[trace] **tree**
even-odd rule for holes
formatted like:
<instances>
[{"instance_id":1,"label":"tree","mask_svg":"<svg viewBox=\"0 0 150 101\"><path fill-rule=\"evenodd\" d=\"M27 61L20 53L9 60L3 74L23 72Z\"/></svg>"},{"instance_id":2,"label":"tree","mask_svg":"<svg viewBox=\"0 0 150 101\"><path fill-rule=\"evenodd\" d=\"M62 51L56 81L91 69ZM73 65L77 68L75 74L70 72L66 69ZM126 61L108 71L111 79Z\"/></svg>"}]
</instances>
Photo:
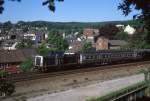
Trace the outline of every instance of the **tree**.
<instances>
[{"instance_id":1,"label":"tree","mask_svg":"<svg viewBox=\"0 0 150 101\"><path fill-rule=\"evenodd\" d=\"M11 96L15 91L15 86L12 82L5 79L0 79L0 95L1 97L4 93L5 96Z\"/></svg>"},{"instance_id":2,"label":"tree","mask_svg":"<svg viewBox=\"0 0 150 101\"><path fill-rule=\"evenodd\" d=\"M117 6L119 7L117 8L122 10L124 15L127 16L131 11L132 13L133 8L132 7L134 7L134 9L138 10L141 12L138 14L133 16L133 18L142 19L144 21L145 25L145 27L148 31L147 40L150 45L150 0L123 0L123 2L119 4L121 5Z\"/></svg>"},{"instance_id":3,"label":"tree","mask_svg":"<svg viewBox=\"0 0 150 101\"><path fill-rule=\"evenodd\" d=\"M119 30L115 25L111 24L107 24L103 26L99 29L101 35L103 35L111 39L119 32Z\"/></svg>"},{"instance_id":4,"label":"tree","mask_svg":"<svg viewBox=\"0 0 150 101\"><path fill-rule=\"evenodd\" d=\"M67 43L66 42L63 38L59 33L57 30L52 30L49 32L48 39L48 43L55 46L56 50L62 50L63 51L67 49L68 47Z\"/></svg>"},{"instance_id":5,"label":"tree","mask_svg":"<svg viewBox=\"0 0 150 101\"><path fill-rule=\"evenodd\" d=\"M44 44L43 42L38 48L37 50L39 54L44 56L48 54L49 50L46 46L45 42Z\"/></svg>"},{"instance_id":6,"label":"tree","mask_svg":"<svg viewBox=\"0 0 150 101\"><path fill-rule=\"evenodd\" d=\"M127 33L123 31L118 32L115 36L115 39L123 40L127 41L129 37Z\"/></svg>"},{"instance_id":7,"label":"tree","mask_svg":"<svg viewBox=\"0 0 150 101\"><path fill-rule=\"evenodd\" d=\"M9 96L13 94L15 91L15 86L12 81L9 81L6 79L8 75L8 73L2 70L1 72L0 70L0 96L5 95L5 96Z\"/></svg>"},{"instance_id":8,"label":"tree","mask_svg":"<svg viewBox=\"0 0 150 101\"><path fill-rule=\"evenodd\" d=\"M2 70L0 70L0 78L5 78L9 75L8 74L6 71Z\"/></svg>"},{"instance_id":9,"label":"tree","mask_svg":"<svg viewBox=\"0 0 150 101\"><path fill-rule=\"evenodd\" d=\"M16 48L20 49L25 48L31 48L33 44L33 41L30 39L23 39L25 40L20 40L22 41L17 44Z\"/></svg>"},{"instance_id":10,"label":"tree","mask_svg":"<svg viewBox=\"0 0 150 101\"><path fill-rule=\"evenodd\" d=\"M76 37L79 38L83 35L83 29L78 29L78 35L77 33Z\"/></svg>"},{"instance_id":11,"label":"tree","mask_svg":"<svg viewBox=\"0 0 150 101\"><path fill-rule=\"evenodd\" d=\"M85 41L83 46L82 49L83 52L87 51L92 48L92 43L91 42L87 42Z\"/></svg>"},{"instance_id":12,"label":"tree","mask_svg":"<svg viewBox=\"0 0 150 101\"><path fill-rule=\"evenodd\" d=\"M23 72L25 72L30 71L33 66L33 63L32 58L28 58L23 62L22 62L20 66Z\"/></svg>"},{"instance_id":13,"label":"tree","mask_svg":"<svg viewBox=\"0 0 150 101\"><path fill-rule=\"evenodd\" d=\"M128 39L128 41L129 45L126 47L131 48L141 49L150 48L150 46L146 40L145 39L147 38L147 34L149 34L145 31L146 32L142 32L134 33L136 34L132 35L133 36Z\"/></svg>"},{"instance_id":14,"label":"tree","mask_svg":"<svg viewBox=\"0 0 150 101\"><path fill-rule=\"evenodd\" d=\"M65 0L47 0L43 2L43 5L48 5L49 10L54 12L56 8L55 7L55 2L57 1L61 2ZM0 13L2 13L4 9L4 7L3 6L6 0L0 0ZM9 0L12 1L16 1L20 2L22 0Z\"/></svg>"}]
</instances>

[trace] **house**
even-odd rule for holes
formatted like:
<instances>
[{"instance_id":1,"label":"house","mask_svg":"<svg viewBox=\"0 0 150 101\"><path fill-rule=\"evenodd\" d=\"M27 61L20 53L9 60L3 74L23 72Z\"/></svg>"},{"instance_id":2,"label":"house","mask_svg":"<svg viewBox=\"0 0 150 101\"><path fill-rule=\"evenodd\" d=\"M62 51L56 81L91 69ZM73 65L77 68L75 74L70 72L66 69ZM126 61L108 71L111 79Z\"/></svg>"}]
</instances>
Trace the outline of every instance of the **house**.
<instances>
[{"instance_id":1,"label":"house","mask_svg":"<svg viewBox=\"0 0 150 101\"><path fill-rule=\"evenodd\" d=\"M68 34L70 35L66 35L65 38L66 42L69 44L70 44L74 43L77 39L75 35L73 34Z\"/></svg>"},{"instance_id":2,"label":"house","mask_svg":"<svg viewBox=\"0 0 150 101\"><path fill-rule=\"evenodd\" d=\"M19 43L15 40L6 40L8 41L3 41L1 44L1 48L5 50L16 50L16 45Z\"/></svg>"},{"instance_id":3,"label":"house","mask_svg":"<svg viewBox=\"0 0 150 101\"><path fill-rule=\"evenodd\" d=\"M27 34L27 33L23 35L24 39L29 39L33 41L35 41L36 37L36 35L34 34Z\"/></svg>"},{"instance_id":4,"label":"house","mask_svg":"<svg viewBox=\"0 0 150 101\"><path fill-rule=\"evenodd\" d=\"M117 24L116 27L121 28L125 26L121 24Z\"/></svg>"},{"instance_id":5,"label":"house","mask_svg":"<svg viewBox=\"0 0 150 101\"><path fill-rule=\"evenodd\" d=\"M127 42L123 40L111 40L107 41L109 42L109 49L121 49L121 47L127 45Z\"/></svg>"},{"instance_id":6,"label":"house","mask_svg":"<svg viewBox=\"0 0 150 101\"><path fill-rule=\"evenodd\" d=\"M5 44L3 47L4 50L16 50L16 45L17 47L18 42L14 42L14 43Z\"/></svg>"},{"instance_id":7,"label":"house","mask_svg":"<svg viewBox=\"0 0 150 101\"><path fill-rule=\"evenodd\" d=\"M98 34L99 34L99 30L98 29L86 28L83 30L83 35L84 35L86 39L94 39L94 36Z\"/></svg>"},{"instance_id":8,"label":"house","mask_svg":"<svg viewBox=\"0 0 150 101\"><path fill-rule=\"evenodd\" d=\"M5 70L9 72L14 73L20 72L20 70L19 66L26 58L33 57L36 55L36 50L32 49L23 49L19 50L0 50L0 70Z\"/></svg>"},{"instance_id":9,"label":"house","mask_svg":"<svg viewBox=\"0 0 150 101\"><path fill-rule=\"evenodd\" d=\"M126 31L129 35L133 35L136 31L136 29L135 29L129 25L127 25L124 30L125 33Z\"/></svg>"},{"instance_id":10,"label":"house","mask_svg":"<svg viewBox=\"0 0 150 101\"><path fill-rule=\"evenodd\" d=\"M66 52L70 53L74 53L78 52L82 49L83 45L83 42L79 41L76 41L72 43L69 45L69 50Z\"/></svg>"},{"instance_id":11,"label":"house","mask_svg":"<svg viewBox=\"0 0 150 101\"><path fill-rule=\"evenodd\" d=\"M120 24L117 24L116 27L122 30L123 28L124 30L124 25Z\"/></svg>"},{"instance_id":12,"label":"house","mask_svg":"<svg viewBox=\"0 0 150 101\"><path fill-rule=\"evenodd\" d=\"M108 40L109 42L108 38L107 38L103 36L99 37L98 37L95 44L96 50L104 50L109 49L109 45L108 47L109 43Z\"/></svg>"},{"instance_id":13,"label":"house","mask_svg":"<svg viewBox=\"0 0 150 101\"><path fill-rule=\"evenodd\" d=\"M114 49L121 49L121 47L127 45L127 42L123 40L110 40L106 37L104 36L100 36L95 40L95 44L96 50L101 50Z\"/></svg>"}]
</instances>

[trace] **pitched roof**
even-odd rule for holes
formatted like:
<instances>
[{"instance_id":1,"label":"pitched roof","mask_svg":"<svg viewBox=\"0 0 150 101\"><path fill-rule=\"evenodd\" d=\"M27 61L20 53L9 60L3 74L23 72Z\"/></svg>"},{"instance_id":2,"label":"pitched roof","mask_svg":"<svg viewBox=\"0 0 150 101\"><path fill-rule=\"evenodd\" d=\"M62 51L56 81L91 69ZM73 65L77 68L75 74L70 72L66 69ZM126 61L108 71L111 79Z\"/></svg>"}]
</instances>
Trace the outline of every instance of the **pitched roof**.
<instances>
[{"instance_id":1,"label":"pitched roof","mask_svg":"<svg viewBox=\"0 0 150 101\"><path fill-rule=\"evenodd\" d=\"M70 49L66 52L74 53L78 52L80 49L81 51L81 49L83 46L83 42L79 41L75 41L75 42L70 44L70 47L71 45L72 49Z\"/></svg>"},{"instance_id":2,"label":"pitched roof","mask_svg":"<svg viewBox=\"0 0 150 101\"><path fill-rule=\"evenodd\" d=\"M22 52L25 58L32 57L36 55L37 53L35 49L21 49Z\"/></svg>"},{"instance_id":3,"label":"pitched roof","mask_svg":"<svg viewBox=\"0 0 150 101\"><path fill-rule=\"evenodd\" d=\"M121 46L126 45L128 43L126 41L122 40L109 40L110 45Z\"/></svg>"},{"instance_id":4,"label":"pitched roof","mask_svg":"<svg viewBox=\"0 0 150 101\"><path fill-rule=\"evenodd\" d=\"M36 50L32 49L23 49L19 50L0 50L0 63L10 63L23 62L26 58L31 57L36 55Z\"/></svg>"},{"instance_id":5,"label":"pitched roof","mask_svg":"<svg viewBox=\"0 0 150 101\"><path fill-rule=\"evenodd\" d=\"M94 35L99 33L99 30L98 29L86 28L83 30L83 34L88 37L93 37Z\"/></svg>"}]
</instances>

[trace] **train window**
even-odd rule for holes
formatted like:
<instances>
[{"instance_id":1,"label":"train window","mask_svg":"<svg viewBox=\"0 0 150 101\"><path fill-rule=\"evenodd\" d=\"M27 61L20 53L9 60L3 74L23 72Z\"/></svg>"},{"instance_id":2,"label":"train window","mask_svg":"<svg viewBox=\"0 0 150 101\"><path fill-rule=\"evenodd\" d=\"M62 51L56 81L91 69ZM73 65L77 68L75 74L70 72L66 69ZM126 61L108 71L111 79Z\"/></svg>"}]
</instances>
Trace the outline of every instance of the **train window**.
<instances>
[{"instance_id":1,"label":"train window","mask_svg":"<svg viewBox=\"0 0 150 101\"><path fill-rule=\"evenodd\" d=\"M36 57L36 65L40 66L41 62L41 57Z\"/></svg>"},{"instance_id":2,"label":"train window","mask_svg":"<svg viewBox=\"0 0 150 101\"><path fill-rule=\"evenodd\" d=\"M112 57L113 57L113 54L109 55Z\"/></svg>"},{"instance_id":3,"label":"train window","mask_svg":"<svg viewBox=\"0 0 150 101\"><path fill-rule=\"evenodd\" d=\"M88 54L87 59L91 59L91 55L90 57Z\"/></svg>"},{"instance_id":4,"label":"train window","mask_svg":"<svg viewBox=\"0 0 150 101\"><path fill-rule=\"evenodd\" d=\"M109 56L111 55L107 54L107 58L111 57Z\"/></svg>"},{"instance_id":5,"label":"train window","mask_svg":"<svg viewBox=\"0 0 150 101\"><path fill-rule=\"evenodd\" d=\"M89 57L90 56L86 55L86 59L89 59Z\"/></svg>"},{"instance_id":6,"label":"train window","mask_svg":"<svg viewBox=\"0 0 150 101\"><path fill-rule=\"evenodd\" d=\"M105 58L105 54L103 54L102 57Z\"/></svg>"},{"instance_id":7,"label":"train window","mask_svg":"<svg viewBox=\"0 0 150 101\"><path fill-rule=\"evenodd\" d=\"M105 54L105 58L109 57L107 56L109 55Z\"/></svg>"},{"instance_id":8,"label":"train window","mask_svg":"<svg viewBox=\"0 0 150 101\"><path fill-rule=\"evenodd\" d=\"M99 58L101 58L101 55L99 55Z\"/></svg>"}]
</instances>

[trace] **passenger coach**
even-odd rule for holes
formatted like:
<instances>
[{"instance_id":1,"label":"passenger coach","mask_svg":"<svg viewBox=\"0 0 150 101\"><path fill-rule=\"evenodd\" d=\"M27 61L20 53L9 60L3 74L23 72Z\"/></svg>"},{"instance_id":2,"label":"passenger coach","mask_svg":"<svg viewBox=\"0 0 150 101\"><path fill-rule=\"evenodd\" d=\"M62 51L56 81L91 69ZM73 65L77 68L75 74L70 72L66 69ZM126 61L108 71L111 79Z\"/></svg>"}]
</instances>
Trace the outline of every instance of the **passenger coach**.
<instances>
[{"instance_id":1,"label":"passenger coach","mask_svg":"<svg viewBox=\"0 0 150 101\"><path fill-rule=\"evenodd\" d=\"M83 52L76 53L72 53L56 52L51 52L46 56L41 56L39 55L35 56L35 67L43 71L48 70L60 70L75 69L84 67L86 64L86 67L89 66L101 65L112 64L124 63L129 62L140 61L145 59L149 57L146 56L150 56L150 51L148 50L103 50L99 51Z\"/></svg>"}]
</instances>

